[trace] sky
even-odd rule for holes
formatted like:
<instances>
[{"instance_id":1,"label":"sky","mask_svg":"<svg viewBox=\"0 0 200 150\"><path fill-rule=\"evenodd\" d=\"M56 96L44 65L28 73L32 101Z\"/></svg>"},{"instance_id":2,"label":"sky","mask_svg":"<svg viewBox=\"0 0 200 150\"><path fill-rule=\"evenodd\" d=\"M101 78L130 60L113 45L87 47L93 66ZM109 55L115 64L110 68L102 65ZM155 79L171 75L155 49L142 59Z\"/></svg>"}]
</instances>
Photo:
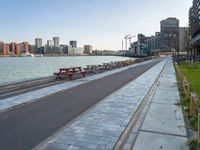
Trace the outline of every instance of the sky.
<instances>
[{"instance_id":1,"label":"sky","mask_svg":"<svg viewBox=\"0 0 200 150\"><path fill-rule=\"evenodd\" d=\"M1 7L0 12L0 40L8 43L12 41L17 42L28 42L34 45L34 38L43 38L43 45L48 40L53 38L53 36L60 36L60 44L69 44L69 40L77 40L78 46L82 48L84 44L89 44L93 46L93 49L104 50L120 50L122 47L122 41L125 35L130 34L134 36L140 33L142 33L148 36L154 35L155 31L160 31L160 21L169 17L177 17L180 21L180 26L188 26L188 13L189 9L192 5L192 0L0 0ZM136 41L134 37L133 41Z\"/></svg>"}]
</instances>

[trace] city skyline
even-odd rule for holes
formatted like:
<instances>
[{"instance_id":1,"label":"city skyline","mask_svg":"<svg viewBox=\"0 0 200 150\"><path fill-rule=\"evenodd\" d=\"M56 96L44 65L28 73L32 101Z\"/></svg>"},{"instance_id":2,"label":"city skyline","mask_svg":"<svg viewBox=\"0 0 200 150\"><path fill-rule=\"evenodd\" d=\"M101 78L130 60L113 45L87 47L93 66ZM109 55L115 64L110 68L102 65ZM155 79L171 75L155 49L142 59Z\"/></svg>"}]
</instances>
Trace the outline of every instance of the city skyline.
<instances>
[{"instance_id":1,"label":"city skyline","mask_svg":"<svg viewBox=\"0 0 200 150\"><path fill-rule=\"evenodd\" d=\"M136 2L130 0L122 1L118 0L114 1L114 0L109 1L103 0L101 2L89 0L87 2L79 1L66 1L62 0L58 1L51 0L42 2L38 0L30 1L21 0L17 1L1 0L2 6L6 6L9 2L9 9L4 8L0 10L0 15L3 20L4 24L2 24L0 31L0 41L10 42L12 41L19 42L26 41L33 45L35 37L41 38L46 41L54 36L60 36L60 43L67 44L72 39L79 41L80 46L86 43L90 43L96 49L113 49L117 50L121 49L121 41L126 33L127 34L137 35L139 33L143 33L146 35L153 35L155 32L160 30L160 21L165 18L170 17L175 17L180 20L180 26L186 26L188 22L188 13L189 9L192 5L192 0L176 0L176 2L171 0L162 2L158 0L152 0L150 3L143 0ZM133 39L134 42L137 39Z\"/></svg>"}]
</instances>

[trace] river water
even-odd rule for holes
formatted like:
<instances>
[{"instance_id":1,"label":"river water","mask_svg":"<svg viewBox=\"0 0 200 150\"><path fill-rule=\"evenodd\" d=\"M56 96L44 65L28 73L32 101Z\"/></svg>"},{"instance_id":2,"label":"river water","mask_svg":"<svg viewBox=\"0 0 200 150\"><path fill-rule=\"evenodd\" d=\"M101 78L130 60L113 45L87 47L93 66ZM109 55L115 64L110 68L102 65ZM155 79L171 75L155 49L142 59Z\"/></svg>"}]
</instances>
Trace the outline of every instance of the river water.
<instances>
[{"instance_id":1,"label":"river water","mask_svg":"<svg viewBox=\"0 0 200 150\"><path fill-rule=\"evenodd\" d=\"M0 85L4 85L12 83L20 82L35 79L52 76L54 72L58 72L59 68L77 66L86 67L86 65L92 65L97 64L108 63L112 61L120 61L134 59L134 58L123 57L113 56L69 56L65 57L5 57L7 58L1 57L0 60Z\"/></svg>"}]
</instances>

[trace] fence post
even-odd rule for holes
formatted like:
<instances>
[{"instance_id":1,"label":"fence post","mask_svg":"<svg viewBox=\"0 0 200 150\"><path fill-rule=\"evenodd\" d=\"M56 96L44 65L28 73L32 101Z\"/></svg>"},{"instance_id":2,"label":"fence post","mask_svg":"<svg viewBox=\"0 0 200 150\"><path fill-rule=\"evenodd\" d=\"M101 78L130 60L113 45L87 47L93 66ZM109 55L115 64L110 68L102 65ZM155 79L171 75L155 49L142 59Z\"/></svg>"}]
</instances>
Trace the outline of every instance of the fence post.
<instances>
[{"instance_id":1,"label":"fence post","mask_svg":"<svg viewBox=\"0 0 200 150\"><path fill-rule=\"evenodd\" d=\"M180 80L181 86L183 81L183 76L181 72L180 75Z\"/></svg>"},{"instance_id":2,"label":"fence post","mask_svg":"<svg viewBox=\"0 0 200 150\"><path fill-rule=\"evenodd\" d=\"M192 93L191 95L190 100L190 110L189 115L192 116L195 114L195 97Z\"/></svg>"},{"instance_id":3,"label":"fence post","mask_svg":"<svg viewBox=\"0 0 200 150\"><path fill-rule=\"evenodd\" d=\"M187 81L185 83L184 90L186 98L191 98L189 96L190 92L189 89L189 85Z\"/></svg>"},{"instance_id":4,"label":"fence post","mask_svg":"<svg viewBox=\"0 0 200 150\"><path fill-rule=\"evenodd\" d=\"M184 76L183 80L182 85L184 92L185 95L186 93L186 88L185 90L186 86L186 80Z\"/></svg>"}]
</instances>

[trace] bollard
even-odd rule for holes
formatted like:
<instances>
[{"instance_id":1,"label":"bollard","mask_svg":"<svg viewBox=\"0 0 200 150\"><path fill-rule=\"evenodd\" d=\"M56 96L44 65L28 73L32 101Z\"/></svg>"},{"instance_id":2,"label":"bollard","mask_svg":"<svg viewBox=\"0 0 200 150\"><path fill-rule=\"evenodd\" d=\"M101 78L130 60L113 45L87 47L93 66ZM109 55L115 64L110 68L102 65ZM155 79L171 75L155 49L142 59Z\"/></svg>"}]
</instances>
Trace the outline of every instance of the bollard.
<instances>
[{"instance_id":1,"label":"bollard","mask_svg":"<svg viewBox=\"0 0 200 150\"><path fill-rule=\"evenodd\" d=\"M192 116L195 114L195 97L192 93L191 95L190 100L190 110L189 115Z\"/></svg>"},{"instance_id":2,"label":"bollard","mask_svg":"<svg viewBox=\"0 0 200 150\"><path fill-rule=\"evenodd\" d=\"M200 113L198 113L198 139L197 137L198 140L198 144L200 144Z\"/></svg>"}]
</instances>

